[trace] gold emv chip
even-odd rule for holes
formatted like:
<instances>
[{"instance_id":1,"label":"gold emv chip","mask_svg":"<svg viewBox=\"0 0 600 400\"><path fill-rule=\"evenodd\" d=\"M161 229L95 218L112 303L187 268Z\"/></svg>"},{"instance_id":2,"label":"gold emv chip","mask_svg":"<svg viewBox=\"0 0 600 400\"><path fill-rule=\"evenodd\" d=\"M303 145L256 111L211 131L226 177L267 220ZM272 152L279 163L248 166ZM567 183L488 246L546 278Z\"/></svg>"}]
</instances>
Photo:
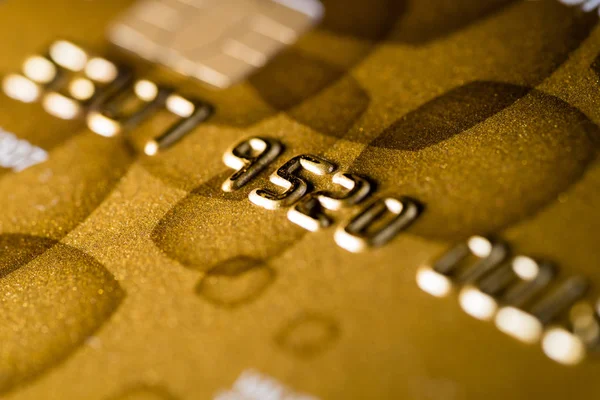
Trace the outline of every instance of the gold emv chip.
<instances>
[{"instance_id":1,"label":"gold emv chip","mask_svg":"<svg viewBox=\"0 0 600 400\"><path fill-rule=\"evenodd\" d=\"M148 60L162 64L184 75L194 77L214 87L226 88L240 81L265 64L276 54L293 43L304 33L319 22L324 14L324 9L319 0L141 0L123 14L109 30L109 38L115 44Z\"/></svg>"}]
</instances>

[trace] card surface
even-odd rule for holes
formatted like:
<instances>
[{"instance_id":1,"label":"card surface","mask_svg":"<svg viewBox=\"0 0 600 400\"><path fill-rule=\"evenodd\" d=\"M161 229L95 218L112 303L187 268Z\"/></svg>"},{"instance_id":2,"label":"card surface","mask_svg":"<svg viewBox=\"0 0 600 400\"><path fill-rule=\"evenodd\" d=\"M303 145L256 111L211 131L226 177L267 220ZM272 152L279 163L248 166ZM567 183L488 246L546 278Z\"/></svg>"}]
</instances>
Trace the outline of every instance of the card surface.
<instances>
[{"instance_id":1,"label":"card surface","mask_svg":"<svg viewBox=\"0 0 600 400\"><path fill-rule=\"evenodd\" d=\"M7 0L0 3L0 319L0 397L8 399L174 400L465 399L596 398L600 393L600 271L600 163L600 32L593 4L569 6L557 1L483 0L54 0Z\"/></svg>"}]
</instances>

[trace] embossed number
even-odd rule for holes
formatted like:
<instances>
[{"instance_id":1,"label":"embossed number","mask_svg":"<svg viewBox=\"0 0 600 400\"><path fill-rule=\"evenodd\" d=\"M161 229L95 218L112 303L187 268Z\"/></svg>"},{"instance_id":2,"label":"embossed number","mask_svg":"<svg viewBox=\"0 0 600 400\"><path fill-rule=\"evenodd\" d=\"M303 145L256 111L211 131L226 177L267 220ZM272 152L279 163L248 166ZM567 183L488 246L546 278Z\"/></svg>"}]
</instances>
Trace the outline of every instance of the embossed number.
<instances>
[{"instance_id":1,"label":"embossed number","mask_svg":"<svg viewBox=\"0 0 600 400\"><path fill-rule=\"evenodd\" d=\"M308 190L308 183L297 175L304 169L318 175L323 175L331 173L336 169L335 165L319 157L312 155L301 155L293 158L287 162L281 167L270 177L270 181L275 184L286 189L283 193L278 193L265 189L256 189L251 192L249 196L250 201L259 206L270 210L274 210L291 206L306 194Z\"/></svg>"}]
</instances>

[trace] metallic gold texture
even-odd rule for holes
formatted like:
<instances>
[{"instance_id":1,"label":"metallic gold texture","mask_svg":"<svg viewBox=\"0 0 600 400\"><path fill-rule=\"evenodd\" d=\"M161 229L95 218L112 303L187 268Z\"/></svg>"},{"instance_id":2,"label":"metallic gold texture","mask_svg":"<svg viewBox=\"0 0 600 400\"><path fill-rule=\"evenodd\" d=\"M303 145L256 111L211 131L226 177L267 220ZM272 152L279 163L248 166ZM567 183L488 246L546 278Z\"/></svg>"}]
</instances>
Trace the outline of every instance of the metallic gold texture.
<instances>
[{"instance_id":1,"label":"metallic gold texture","mask_svg":"<svg viewBox=\"0 0 600 400\"><path fill-rule=\"evenodd\" d=\"M214 105L215 114L168 149L152 158L133 153L121 138L103 138L85 129L81 120L63 122L46 115L40 106L0 97L0 127L49 151L50 160L19 173L3 170L0 179L0 273L2 321L0 329L0 391L9 400L50 399L213 399L218 392L231 388L244 371L255 370L300 393L323 399L529 399L596 398L600 392L599 367L594 358L568 368L545 357L539 346L525 346L462 311L458 301L434 299L421 291L415 282L415 271L451 246L474 234L494 234L510 242L514 253L551 261L560 266L559 278L586 274L596 299L600 285L597 233L600 229L597 127L600 121L597 61L600 51L597 17L549 0L540 2L480 0L324 1L324 21L242 83L218 92L171 70L118 51L105 37L107 28L134 2L114 0L3 1L0 5L0 70L4 76L20 70L23 61L57 39L67 38L111 59L124 60L139 74ZM246 197L254 188L272 188L267 177L293 156L313 153L340 168L372 179L378 195L410 195L424 204L420 219L387 245L356 255L335 245L333 231L359 211L360 207L330 213L332 227L311 233L287 220L287 210L271 211L253 205ZM233 171L222 162L223 153L241 140L254 136L278 139L286 150L260 174L237 192L225 193L220 186ZM152 128L170 120L160 116L155 122L133 130L127 140L135 144L157 134ZM335 190L329 177L305 176L316 190Z\"/></svg>"}]
</instances>

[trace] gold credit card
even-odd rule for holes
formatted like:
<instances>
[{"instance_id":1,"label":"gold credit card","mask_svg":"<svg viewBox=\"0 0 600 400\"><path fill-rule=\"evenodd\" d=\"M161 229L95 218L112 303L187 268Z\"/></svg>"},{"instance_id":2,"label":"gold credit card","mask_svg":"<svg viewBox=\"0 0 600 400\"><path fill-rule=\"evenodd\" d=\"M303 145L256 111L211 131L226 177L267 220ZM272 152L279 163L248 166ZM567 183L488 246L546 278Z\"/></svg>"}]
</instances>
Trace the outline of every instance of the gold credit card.
<instances>
[{"instance_id":1,"label":"gold credit card","mask_svg":"<svg viewBox=\"0 0 600 400\"><path fill-rule=\"evenodd\" d=\"M600 162L600 32L596 0L54 0L6 0L0 3L0 374L0 399L180 400L479 399L594 399L600 396Z\"/></svg>"}]
</instances>

